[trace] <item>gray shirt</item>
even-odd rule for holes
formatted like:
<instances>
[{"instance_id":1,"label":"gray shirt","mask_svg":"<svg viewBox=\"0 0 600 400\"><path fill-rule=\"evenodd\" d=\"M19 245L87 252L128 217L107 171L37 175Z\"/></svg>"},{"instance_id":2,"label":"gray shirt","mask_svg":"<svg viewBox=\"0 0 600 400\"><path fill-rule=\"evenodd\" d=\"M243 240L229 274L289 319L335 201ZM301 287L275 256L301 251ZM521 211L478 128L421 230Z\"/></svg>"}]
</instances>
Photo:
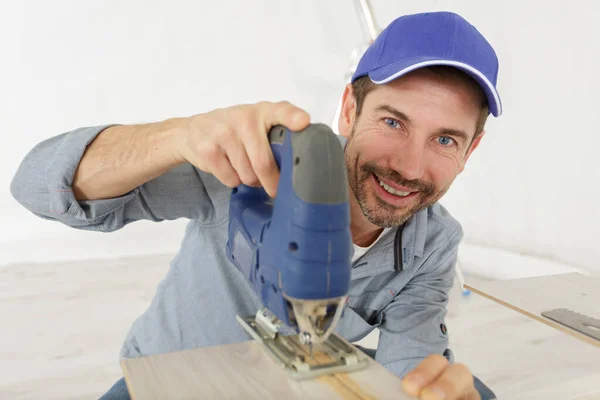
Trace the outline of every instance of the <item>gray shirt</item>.
<instances>
[{"instance_id":1,"label":"gray shirt","mask_svg":"<svg viewBox=\"0 0 600 400\"><path fill-rule=\"evenodd\" d=\"M18 169L11 185L11 193L25 207L39 217L59 222L74 228L103 232L114 231L129 223L142 219L156 221L184 218L189 219L179 252L172 261L168 273L160 283L149 307L132 325L123 345L120 356L128 358L206 346L213 346L249 340L249 336L237 323L235 315L254 315L261 304L242 275L227 259L225 252L227 237L229 189L212 176L185 163L117 198L89 201L76 201L71 187L75 171L86 147L106 126L81 128L50 138L38 144L28 153ZM434 204L411 217L402 227L392 229L363 256L354 262L348 302L336 331L350 341L358 341L377 327L381 331L375 359L401 378L424 358L433 353L442 354L449 343L444 322L449 291L452 287L458 247L463 235L461 226L440 204Z\"/></svg>"}]
</instances>

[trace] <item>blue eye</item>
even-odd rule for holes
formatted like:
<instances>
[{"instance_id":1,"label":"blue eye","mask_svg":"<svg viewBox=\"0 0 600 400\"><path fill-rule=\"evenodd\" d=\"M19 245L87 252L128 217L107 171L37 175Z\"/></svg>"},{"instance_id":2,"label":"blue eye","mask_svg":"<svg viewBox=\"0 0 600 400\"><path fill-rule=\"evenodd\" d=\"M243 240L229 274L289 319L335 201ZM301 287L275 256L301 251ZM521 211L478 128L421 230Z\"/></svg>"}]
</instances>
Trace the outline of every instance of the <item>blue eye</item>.
<instances>
[{"instance_id":1,"label":"blue eye","mask_svg":"<svg viewBox=\"0 0 600 400\"><path fill-rule=\"evenodd\" d=\"M393 128L398 128L399 126L399 125L398 121L392 118L385 118L385 120L386 124Z\"/></svg>"},{"instance_id":2,"label":"blue eye","mask_svg":"<svg viewBox=\"0 0 600 400\"><path fill-rule=\"evenodd\" d=\"M449 146L454 140L451 138L447 136L442 136L438 138L438 142L444 146Z\"/></svg>"}]
</instances>

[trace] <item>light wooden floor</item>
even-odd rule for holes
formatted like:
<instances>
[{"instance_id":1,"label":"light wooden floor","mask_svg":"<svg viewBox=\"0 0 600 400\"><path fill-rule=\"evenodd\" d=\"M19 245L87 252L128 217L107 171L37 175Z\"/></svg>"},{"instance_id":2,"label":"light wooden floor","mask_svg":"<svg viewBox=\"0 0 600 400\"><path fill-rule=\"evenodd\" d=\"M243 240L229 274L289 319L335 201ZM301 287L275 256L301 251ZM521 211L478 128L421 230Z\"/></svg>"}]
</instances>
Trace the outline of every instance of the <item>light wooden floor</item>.
<instances>
[{"instance_id":1,"label":"light wooden floor","mask_svg":"<svg viewBox=\"0 0 600 400\"><path fill-rule=\"evenodd\" d=\"M167 271L171 256L119 260L69 263L26 265L17 265L0 268L0 314L2 318L2 328L0 332L0 399L96 399L122 376L118 361L119 349L131 323L148 305L157 284Z\"/></svg>"},{"instance_id":2,"label":"light wooden floor","mask_svg":"<svg viewBox=\"0 0 600 400\"><path fill-rule=\"evenodd\" d=\"M157 284L167 271L171 256L152 256L118 260L52 264L18 265L0 268L0 314L3 320L0 335L0 399L96 399L121 377L118 354L123 339L131 323L148 305ZM569 337L563 337L556 331L474 294L463 297L457 287L452 293L447 322L453 350L458 361L466 363L475 374L491 386L501 399L526 398L566 399L570 388L599 385L577 368L569 368L569 357L576 357L583 349ZM374 333L360 343L375 348L377 339ZM524 389L530 390L530 397L520 397ZM569 379L566 384L556 385L565 376ZM514 371L522 368L523 374L516 378ZM579 399L599 398L590 395ZM469 276L471 284L477 280Z\"/></svg>"}]
</instances>

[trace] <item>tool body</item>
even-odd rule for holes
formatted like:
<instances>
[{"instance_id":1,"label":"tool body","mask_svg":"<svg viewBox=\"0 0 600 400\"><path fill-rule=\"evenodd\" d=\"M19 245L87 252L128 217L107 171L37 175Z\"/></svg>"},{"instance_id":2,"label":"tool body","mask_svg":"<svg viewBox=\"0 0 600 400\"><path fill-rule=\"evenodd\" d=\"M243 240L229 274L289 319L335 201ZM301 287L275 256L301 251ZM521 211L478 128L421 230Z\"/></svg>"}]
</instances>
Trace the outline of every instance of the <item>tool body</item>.
<instances>
[{"instance_id":1,"label":"tool body","mask_svg":"<svg viewBox=\"0 0 600 400\"><path fill-rule=\"evenodd\" d=\"M301 131L295 133L280 125L273 127L267 135L280 173L276 198L272 199L263 189L241 185L232 190L228 230L227 257L247 279L265 308L286 325L297 331L302 344L320 343L326 340L341 316L350 284L352 245L346 171L342 146L335 134L324 124L313 124Z\"/></svg>"}]
</instances>

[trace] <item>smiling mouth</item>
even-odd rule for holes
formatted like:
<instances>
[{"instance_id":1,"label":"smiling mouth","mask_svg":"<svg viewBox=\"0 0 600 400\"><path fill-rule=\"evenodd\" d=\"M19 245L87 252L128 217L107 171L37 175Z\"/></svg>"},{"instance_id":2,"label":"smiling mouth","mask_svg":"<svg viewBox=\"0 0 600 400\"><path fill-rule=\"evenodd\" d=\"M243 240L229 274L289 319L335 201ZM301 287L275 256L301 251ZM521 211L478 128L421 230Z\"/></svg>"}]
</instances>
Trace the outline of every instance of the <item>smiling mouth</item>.
<instances>
[{"instance_id":1,"label":"smiling mouth","mask_svg":"<svg viewBox=\"0 0 600 400\"><path fill-rule=\"evenodd\" d=\"M383 182L377 175L373 174L375 178L379 184L384 190L393 195L400 197L405 197L411 194L411 193L415 193L417 192L406 191L402 191L394 188Z\"/></svg>"}]
</instances>

